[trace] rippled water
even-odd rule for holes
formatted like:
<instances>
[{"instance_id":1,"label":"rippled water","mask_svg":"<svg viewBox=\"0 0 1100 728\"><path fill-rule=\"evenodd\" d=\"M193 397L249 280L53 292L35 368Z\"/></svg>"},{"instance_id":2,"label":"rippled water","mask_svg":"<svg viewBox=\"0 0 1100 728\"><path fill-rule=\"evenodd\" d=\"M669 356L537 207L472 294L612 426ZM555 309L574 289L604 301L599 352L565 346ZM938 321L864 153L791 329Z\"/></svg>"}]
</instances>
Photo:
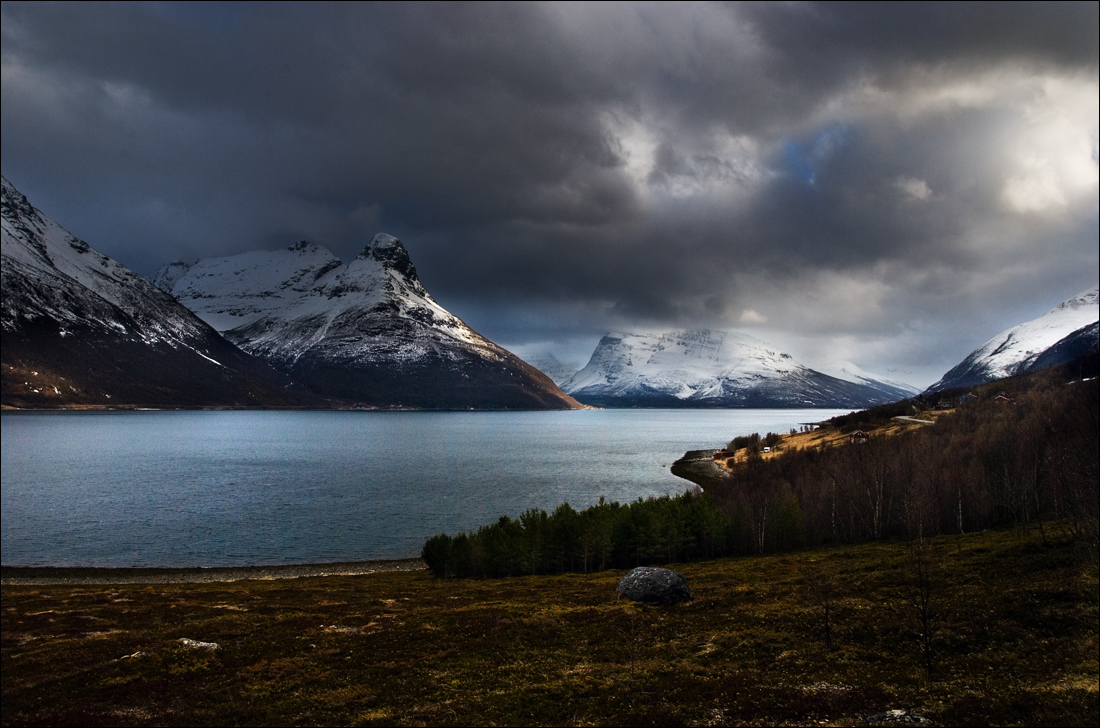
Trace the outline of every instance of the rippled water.
<instances>
[{"instance_id":1,"label":"rippled water","mask_svg":"<svg viewBox=\"0 0 1100 728\"><path fill-rule=\"evenodd\" d=\"M564 501L582 509L604 498L621 502L683 491L689 484L669 474L669 466L687 450L721 446L737 434L780 431L841 413L835 410L599 410L563 412L126 412L6 413L0 418L2 462L2 560L5 565L106 566L217 566L289 564L417 556L427 536L470 529L531 508L552 509Z\"/></svg>"}]
</instances>

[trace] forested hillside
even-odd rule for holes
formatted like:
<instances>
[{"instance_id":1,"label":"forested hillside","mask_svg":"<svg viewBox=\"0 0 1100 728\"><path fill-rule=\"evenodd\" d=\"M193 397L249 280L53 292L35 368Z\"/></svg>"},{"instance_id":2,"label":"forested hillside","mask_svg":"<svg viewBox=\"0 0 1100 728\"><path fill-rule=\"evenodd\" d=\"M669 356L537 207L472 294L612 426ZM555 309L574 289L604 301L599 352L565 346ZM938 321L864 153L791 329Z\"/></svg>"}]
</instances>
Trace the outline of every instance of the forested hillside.
<instances>
[{"instance_id":1,"label":"forested hillside","mask_svg":"<svg viewBox=\"0 0 1100 728\"><path fill-rule=\"evenodd\" d=\"M993 383L967 392L939 393L938 398L957 396L962 401L932 426L919 427L893 436L872 436L861 443L788 451L770 458L750 457L731 466L728 476L709 482L705 492L627 504L605 503L577 512L565 503L551 514L533 509L514 519L506 517L471 534L438 535L426 542L422 556L437 576L476 577L600 570L731 555L772 553L811 545L964 533L1006 523L1072 536L1088 558L1096 564L1100 431L1100 398L1096 354L1061 367ZM882 421L923 403L915 400L904 407L891 405L835 419L826 426L848 431Z\"/></svg>"}]
</instances>

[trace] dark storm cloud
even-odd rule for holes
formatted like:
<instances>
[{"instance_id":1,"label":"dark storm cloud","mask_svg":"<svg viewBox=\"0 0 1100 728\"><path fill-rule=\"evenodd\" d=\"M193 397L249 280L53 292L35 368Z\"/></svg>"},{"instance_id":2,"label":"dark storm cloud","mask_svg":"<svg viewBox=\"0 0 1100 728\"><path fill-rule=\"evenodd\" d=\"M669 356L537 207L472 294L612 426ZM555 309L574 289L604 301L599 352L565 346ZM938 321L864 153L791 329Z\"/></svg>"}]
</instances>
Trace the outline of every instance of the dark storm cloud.
<instances>
[{"instance_id":1,"label":"dark storm cloud","mask_svg":"<svg viewBox=\"0 0 1100 728\"><path fill-rule=\"evenodd\" d=\"M1051 64L1071 68L1097 68L1100 43L1094 30L1100 12L1095 3L1059 3L1017 2L1009 3L963 2L945 3L901 2L885 3L837 2L829 3L749 3L742 8L771 47L784 49L780 61L805 83L841 78L855 70L882 73L902 71L913 63L936 65L959 63L983 65L1002 62Z\"/></svg>"},{"instance_id":2,"label":"dark storm cloud","mask_svg":"<svg viewBox=\"0 0 1100 728\"><path fill-rule=\"evenodd\" d=\"M66 4L3 4L3 172L45 211L110 255L146 274L170 258L221 255L311 238L347 259L378 229L402 236L435 297L490 336L514 343L594 337L608 327L752 326L761 337L836 336L920 359L913 337L965 342L984 338L1093 283L1096 266L1096 103L1099 28L1096 3L505 4ZM951 351L919 375L931 380L967 351ZM944 311L978 308L971 322L945 320ZM1030 295L1012 298L1003 290L1027 285Z\"/></svg>"}]
</instances>

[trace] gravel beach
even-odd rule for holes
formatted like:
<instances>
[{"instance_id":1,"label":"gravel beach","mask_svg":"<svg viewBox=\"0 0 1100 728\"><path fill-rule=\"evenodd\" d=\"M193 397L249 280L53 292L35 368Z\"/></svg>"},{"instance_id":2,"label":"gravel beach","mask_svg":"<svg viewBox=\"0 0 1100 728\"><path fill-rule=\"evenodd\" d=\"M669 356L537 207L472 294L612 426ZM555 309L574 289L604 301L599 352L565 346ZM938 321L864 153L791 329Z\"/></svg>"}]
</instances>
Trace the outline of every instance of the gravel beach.
<instances>
[{"instance_id":1,"label":"gravel beach","mask_svg":"<svg viewBox=\"0 0 1100 728\"><path fill-rule=\"evenodd\" d=\"M268 580L310 577L360 575L389 571L412 571L426 569L426 564L421 559L402 559L318 564L241 567L197 568L79 568L57 567L0 567L0 585L50 585L65 584L80 585L103 584L151 584L225 582L243 580Z\"/></svg>"}]
</instances>

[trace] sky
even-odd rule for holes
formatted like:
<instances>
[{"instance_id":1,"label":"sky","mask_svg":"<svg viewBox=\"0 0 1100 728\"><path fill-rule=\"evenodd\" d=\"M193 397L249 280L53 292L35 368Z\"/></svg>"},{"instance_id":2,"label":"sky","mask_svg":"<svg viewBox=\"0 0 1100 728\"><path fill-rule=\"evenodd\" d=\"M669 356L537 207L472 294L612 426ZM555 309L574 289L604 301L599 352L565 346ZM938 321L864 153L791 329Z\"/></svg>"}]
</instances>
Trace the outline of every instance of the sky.
<instances>
[{"instance_id":1,"label":"sky","mask_svg":"<svg viewBox=\"0 0 1100 728\"><path fill-rule=\"evenodd\" d=\"M92 246L148 277L163 263L285 247L306 238L350 261L379 230L401 238L432 297L480 333L528 358L547 353L580 367L604 333L712 328L749 333L803 360L832 357L923 388L1002 329L1035 317L1098 282L1100 235L1098 148L1100 13L1099 3L307 3L2 3L2 173L38 208Z\"/></svg>"}]
</instances>

